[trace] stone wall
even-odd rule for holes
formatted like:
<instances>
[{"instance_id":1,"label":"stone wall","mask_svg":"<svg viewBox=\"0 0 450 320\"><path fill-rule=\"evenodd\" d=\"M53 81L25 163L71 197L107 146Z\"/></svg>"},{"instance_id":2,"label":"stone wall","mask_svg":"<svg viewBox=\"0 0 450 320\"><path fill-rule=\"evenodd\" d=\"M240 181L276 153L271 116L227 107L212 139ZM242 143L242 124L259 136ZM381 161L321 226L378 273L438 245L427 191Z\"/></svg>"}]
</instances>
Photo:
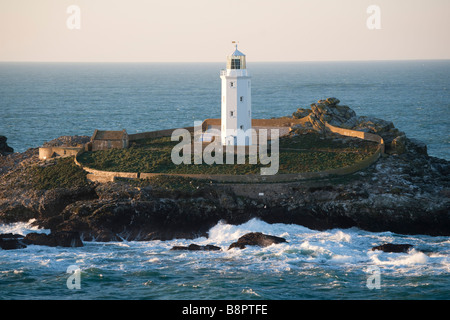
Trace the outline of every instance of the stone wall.
<instances>
[{"instance_id":1,"label":"stone wall","mask_svg":"<svg viewBox=\"0 0 450 320\"><path fill-rule=\"evenodd\" d=\"M332 132L337 133L344 136L354 137L369 141L372 141L378 143L380 147L381 154L384 154L385 150L385 144L383 138L381 138L381 136L375 134L354 130L346 129L333 126L325 122L325 126Z\"/></svg>"},{"instance_id":2,"label":"stone wall","mask_svg":"<svg viewBox=\"0 0 450 320\"><path fill-rule=\"evenodd\" d=\"M252 119L252 127L256 128L257 127L264 127L269 129L272 128L289 128L295 125L299 124L303 124L306 120L306 118L298 119L284 117L286 118L263 119ZM202 126L202 130L205 131L210 127L216 127L220 128L221 124L221 118L217 119L207 119L203 121Z\"/></svg>"},{"instance_id":3,"label":"stone wall","mask_svg":"<svg viewBox=\"0 0 450 320\"><path fill-rule=\"evenodd\" d=\"M148 139L153 138L166 137L171 136L174 130L177 130L175 129L165 129L167 130L163 130L148 132L133 134L129 134L128 136L130 141L134 141ZM194 131L194 127L186 127L182 129L185 129L189 131L189 132L193 132Z\"/></svg>"}]
</instances>

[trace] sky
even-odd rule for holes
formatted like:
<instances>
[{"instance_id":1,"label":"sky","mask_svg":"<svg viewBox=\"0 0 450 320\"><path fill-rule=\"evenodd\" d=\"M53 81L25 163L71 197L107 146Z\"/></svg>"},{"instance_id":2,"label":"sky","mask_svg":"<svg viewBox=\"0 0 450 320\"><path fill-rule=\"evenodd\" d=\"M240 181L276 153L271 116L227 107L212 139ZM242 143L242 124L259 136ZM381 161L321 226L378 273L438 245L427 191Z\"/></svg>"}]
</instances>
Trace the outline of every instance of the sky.
<instances>
[{"instance_id":1,"label":"sky","mask_svg":"<svg viewBox=\"0 0 450 320\"><path fill-rule=\"evenodd\" d=\"M329 61L376 60L450 59L450 0L232 0L0 0L0 61L109 62L220 62L233 51L232 40L239 41L239 49L252 61ZM73 5L79 8L79 15L67 9ZM378 6L379 12L367 11L371 5Z\"/></svg>"}]
</instances>

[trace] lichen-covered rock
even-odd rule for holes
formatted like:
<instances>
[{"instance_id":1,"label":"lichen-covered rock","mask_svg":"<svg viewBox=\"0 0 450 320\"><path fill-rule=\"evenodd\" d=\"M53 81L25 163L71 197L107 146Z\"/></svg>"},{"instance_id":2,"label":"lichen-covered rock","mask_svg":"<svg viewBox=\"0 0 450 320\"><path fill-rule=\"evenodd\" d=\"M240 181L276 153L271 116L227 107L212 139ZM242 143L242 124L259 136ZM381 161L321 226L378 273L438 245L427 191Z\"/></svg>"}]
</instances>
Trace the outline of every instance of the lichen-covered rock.
<instances>
[{"instance_id":1,"label":"lichen-covered rock","mask_svg":"<svg viewBox=\"0 0 450 320\"><path fill-rule=\"evenodd\" d=\"M293 113L293 118L299 119L303 118L307 116L312 112L311 109L298 108L296 112Z\"/></svg>"}]
</instances>

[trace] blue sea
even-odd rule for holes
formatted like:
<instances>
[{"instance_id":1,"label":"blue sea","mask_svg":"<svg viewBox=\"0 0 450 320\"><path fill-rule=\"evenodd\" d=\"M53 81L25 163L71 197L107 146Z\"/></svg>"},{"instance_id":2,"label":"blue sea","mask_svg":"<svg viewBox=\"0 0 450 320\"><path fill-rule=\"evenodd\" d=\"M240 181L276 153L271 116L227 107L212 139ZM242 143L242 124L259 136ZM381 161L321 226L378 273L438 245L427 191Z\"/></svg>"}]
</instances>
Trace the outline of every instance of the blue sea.
<instances>
[{"instance_id":1,"label":"blue sea","mask_svg":"<svg viewBox=\"0 0 450 320\"><path fill-rule=\"evenodd\" d=\"M82 248L55 248L32 245L20 250L0 251L0 299L230 299L234 300L347 299L450 299L450 238L419 235L406 236L389 232L373 233L355 229L336 229L320 232L296 225L272 224L252 220L236 227L221 222L210 230L208 239L139 242L129 241L104 243L87 241ZM19 153L63 135L92 135L95 129L114 130L126 129L128 133L134 133L193 125L196 120L220 117L220 70L226 66L222 63L0 63L0 135L7 136L9 145ZM335 97L356 111L357 115L367 115L389 120L408 136L426 142L430 155L450 160L450 61L380 61L366 62L247 63L252 79L252 111L254 118L266 118L290 115L299 107L306 108L319 99ZM226 250L230 244L250 230L285 237L288 242L267 247ZM369 249L385 242L414 244L414 249L407 253L385 253ZM193 252L169 251L173 245L211 244L223 247L221 252ZM28 223L0 225L0 233L50 232L48 230L37 230ZM68 289L67 282L72 273L66 273L70 266L78 267L80 288Z\"/></svg>"}]
</instances>

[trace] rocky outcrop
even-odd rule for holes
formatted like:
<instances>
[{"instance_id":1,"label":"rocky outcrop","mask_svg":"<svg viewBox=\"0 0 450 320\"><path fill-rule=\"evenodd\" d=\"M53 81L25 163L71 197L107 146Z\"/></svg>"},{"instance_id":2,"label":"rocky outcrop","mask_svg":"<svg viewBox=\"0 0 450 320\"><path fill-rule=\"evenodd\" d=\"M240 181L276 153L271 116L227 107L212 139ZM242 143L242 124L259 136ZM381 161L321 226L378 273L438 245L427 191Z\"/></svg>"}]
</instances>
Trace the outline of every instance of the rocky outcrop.
<instances>
[{"instance_id":1,"label":"rocky outcrop","mask_svg":"<svg viewBox=\"0 0 450 320\"><path fill-rule=\"evenodd\" d=\"M25 248L29 245L39 245L57 247L57 246L64 247L82 247L83 243L81 240L78 232L68 232L60 231L53 233L48 234L42 233L30 233L25 236L16 234L0 234L0 248L5 250L20 249Z\"/></svg>"},{"instance_id":2,"label":"rocky outcrop","mask_svg":"<svg viewBox=\"0 0 450 320\"><path fill-rule=\"evenodd\" d=\"M0 156L4 156L10 154L14 152L14 149L7 145L7 137L3 136L0 136Z\"/></svg>"},{"instance_id":3,"label":"rocky outcrop","mask_svg":"<svg viewBox=\"0 0 450 320\"><path fill-rule=\"evenodd\" d=\"M243 249L247 246L255 246L266 247L274 244L283 243L287 241L280 237L269 235L264 234L260 232L251 232L253 233L248 233L239 238L238 240L230 245L228 249L236 248Z\"/></svg>"},{"instance_id":4,"label":"rocky outcrop","mask_svg":"<svg viewBox=\"0 0 450 320\"><path fill-rule=\"evenodd\" d=\"M43 147L76 147L84 144L90 141L91 137L89 136L80 136L76 135L74 136L62 136L47 142L44 142Z\"/></svg>"},{"instance_id":5,"label":"rocky outcrop","mask_svg":"<svg viewBox=\"0 0 450 320\"><path fill-rule=\"evenodd\" d=\"M316 103L311 104L311 109L300 108L291 116L294 118L303 118L307 119L306 123L295 126L293 132L296 133L307 133L313 130L317 132L326 133L325 123L342 128L376 134L382 137L386 146L386 152L390 154L403 154L409 150L426 155L427 153L426 145L417 140L407 138L404 132L399 131L392 122L373 117L363 116L357 116L355 112L347 106L343 105L339 105L340 100L333 98L329 98L324 100L320 100Z\"/></svg>"}]
</instances>

